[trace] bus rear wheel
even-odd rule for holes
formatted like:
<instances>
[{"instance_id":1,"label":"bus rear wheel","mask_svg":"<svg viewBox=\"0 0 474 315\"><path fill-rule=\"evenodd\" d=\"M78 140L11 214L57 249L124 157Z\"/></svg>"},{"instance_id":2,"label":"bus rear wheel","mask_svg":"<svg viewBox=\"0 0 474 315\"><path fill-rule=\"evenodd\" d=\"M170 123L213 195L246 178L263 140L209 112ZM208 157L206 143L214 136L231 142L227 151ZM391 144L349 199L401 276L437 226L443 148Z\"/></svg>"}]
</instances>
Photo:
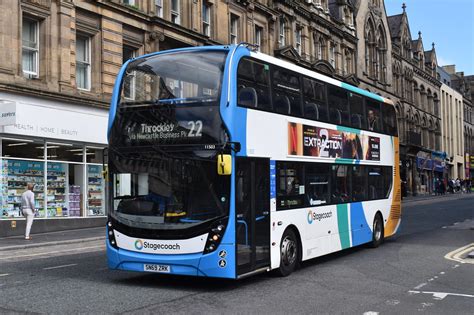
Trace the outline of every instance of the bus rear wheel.
<instances>
[{"instance_id":1,"label":"bus rear wheel","mask_svg":"<svg viewBox=\"0 0 474 315\"><path fill-rule=\"evenodd\" d=\"M375 217L374 219L373 226L372 240L370 244L371 248L376 248L382 244L384 239L384 229L382 216L378 213Z\"/></svg>"},{"instance_id":2,"label":"bus rear wheel","mask_svg":"<svg viewBox=\"0 0 474 315\"><path fill-rule=\"evenodd\" d=\"M281 241L280 248L280 266L277 270L277 274L284 277L289 275L294 271L296 267L298 262L299 252L298 240L295 233L292 229L287 229L284 233Z\"/></svg>"}]
</instances>

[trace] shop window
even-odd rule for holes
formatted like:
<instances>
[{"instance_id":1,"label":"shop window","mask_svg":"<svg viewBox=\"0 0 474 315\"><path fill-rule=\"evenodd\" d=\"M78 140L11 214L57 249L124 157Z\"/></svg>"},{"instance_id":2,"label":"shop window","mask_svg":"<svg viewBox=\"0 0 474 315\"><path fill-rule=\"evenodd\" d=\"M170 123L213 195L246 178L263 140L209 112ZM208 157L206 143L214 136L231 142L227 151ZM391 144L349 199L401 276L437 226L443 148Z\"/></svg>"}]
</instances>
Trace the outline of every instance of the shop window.
<instances>
[{"instance_id":1,"label":"shop window","mask_svg":"<svg viewBox=\"0 0 474 315\"><path fill-rule=\"evenodd\" d=\"M349 165L331 165L331 202L336 204L341 203L346 203L350 202L351 198L351 185L349 169Z\"/></svg>"},{"instance_id":2,"label":"shop window","mask_svg":"<svg viewBox=\"0 0 474 315\"><path fill-rule=\"evenodd\" d=\"M307 163L305 167L305 182L306 200L306 205L311 206L323 205L329 203L330 203L329 192L330 164L321 164Z\"/></svg>"},{"instance_id":3,"label":"shop window","mask_svg":"<svg viewBox=\"0 0 474 315\"><path fill-rule=\"evenodd\" d=\"M67 199L67 191L68 182L67 180L69 171L67 163L63 163L47 162L47 193L46 197L47 203L47 217L57 217L68 216Z\"/></svg>"},{"instance_id":4,"label":"shop window","mask_svg":"<svg viewBox=\"0 0 474 315\"><path fill-rule=\"evenodd\" d=\"M28 158L29 159L44 159L44 141L37 141L29 139L13 138L8 138L4 137L2 140L2 146L1 144L2 151L1 153L2 157Z\"/></svg>"},{"instance_id":5,"label":"shop window","mask_svg":"<svg viewBox=\"0 0 474 315\"><path fill-rule=\"evenodd\" d=\"M277 210L304 207L305 189L303 178L303 163L281 162L277 164Z\"/></svg>"},{"instance_id":6,"label":"shop window","mask_svg":"<svg viewBox=\"0 0 474 315\"><path fill-rule=\"evenodd\" d=\"M100 165L87 165L87 206L88 216L105 215L105 205L104 207L105 196L104 192L105 190L105 186L103 175L102 177L103 167Z\"/></svg>"},{"instance_id":7,"label":"shop window","mask_svg":"<svg viewBox=\"0 0 474 315\"><path fill-rule=\"evenodd\" d=\"M367 184L367 180L366 167L364 166L352 166L352 201L356 202L360 201L364 201L368 199Z\"/></svg>"},{"instance_id":8,"label":"shop window","mask_svg":"<svg viewBox=\"0 0 474 315\"><path fill-rule=\"evenodd\" d=\"M44 204L44 162L38 161L29 161L9 159L1 159L1 166L0 187L1 189L0 194L1 218L22 218L23 216L21 206L21 196L26 190L28 182L34 184L33 188L35 203L35 207L37 210L36 217L45 217Z\"/></svg>"},{"instance_id":9,"label":"shop window","mask_svg":"<svg viewBox=\"0 0 474 315\"><path fill-rule=\"evenodd\" d=\"M103 164L104 162L104 157L103 159L104 153L104 148L102 147L95 147L90 146L86 147L86 162L88 163Z\"/></svg>"},{"instance_id":10,"label":"shop window","mask_svg":"<svg viewBox=\"0 0 474 315\"><path fill-rule=\"evenodd\" d=\"M73 162L83 162L84 149L82 145L78 145L66 143L47 142L47 159L50 160L64 161Z\"/></svg>"}]
</instances>

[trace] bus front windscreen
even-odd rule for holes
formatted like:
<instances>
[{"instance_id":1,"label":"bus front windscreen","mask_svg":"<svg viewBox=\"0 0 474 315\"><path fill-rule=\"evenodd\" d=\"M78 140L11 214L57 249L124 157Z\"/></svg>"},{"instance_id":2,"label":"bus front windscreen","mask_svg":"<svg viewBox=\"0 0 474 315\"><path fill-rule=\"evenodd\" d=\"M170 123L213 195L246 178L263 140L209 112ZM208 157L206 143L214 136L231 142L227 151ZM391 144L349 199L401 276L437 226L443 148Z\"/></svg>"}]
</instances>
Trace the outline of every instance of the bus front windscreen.
<instances>
[{"instance_id":1,"label":"bus front windscreen","mask_svg":"<svg viewBox=\"0 0 474 315\"><path fill-rule=\"evenodd\" d=\"M159 231L183 230L228 215L230 176L218 176L216 165L216 153L226 142L228 138L219 111L220 93L222 77L227 51L204 50L166 53L137 59L130 62L126 70L121 85L121 92L109 138L109 170L111 183L109 193L111 216L122 224L132 228Z\"/></svg>"}]
</instances>

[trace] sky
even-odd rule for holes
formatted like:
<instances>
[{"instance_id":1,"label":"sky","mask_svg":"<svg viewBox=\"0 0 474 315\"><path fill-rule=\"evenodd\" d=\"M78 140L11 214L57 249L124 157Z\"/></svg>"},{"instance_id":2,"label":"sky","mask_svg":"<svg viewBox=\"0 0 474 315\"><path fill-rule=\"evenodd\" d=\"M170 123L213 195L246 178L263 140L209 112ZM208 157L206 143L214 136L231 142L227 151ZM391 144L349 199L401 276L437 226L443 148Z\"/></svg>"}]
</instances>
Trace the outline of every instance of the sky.
<instances>
[{"instance_id":1,"label":"sky","mask_svg":"<svg viewBox=\"0 0 474 315\"><path fill-rule=\"evenodd\" d=\"M419 30L422 32L423 45L425 50L431 50L432 42L434 42L438 63L439 66L455 64L457 73L463 71L465 75L474 75L474 0L385 0L386 13L389 16L403 13L402 4L405 3L412 39L417 39Z\"/></svg>"}]
</instances>

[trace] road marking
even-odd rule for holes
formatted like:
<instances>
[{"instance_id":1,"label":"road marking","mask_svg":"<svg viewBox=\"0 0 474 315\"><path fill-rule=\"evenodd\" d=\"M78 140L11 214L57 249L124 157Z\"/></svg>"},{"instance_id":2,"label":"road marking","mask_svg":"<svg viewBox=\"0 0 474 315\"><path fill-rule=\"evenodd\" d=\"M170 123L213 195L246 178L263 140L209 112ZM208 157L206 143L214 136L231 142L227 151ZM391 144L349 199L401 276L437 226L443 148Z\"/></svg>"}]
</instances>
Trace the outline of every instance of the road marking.
<instances>
[{"instance_id":1,"label":"road marking","mask_svg":"<svg viewBox=\"0 0 474 315\"><path fill-rule=\"evenodd\" d=\"M0 277L8 276L10 274L6 273L4 274L0 274Z\"/></svg>"},{"instance_id":2,"label":"road marking","mask_svg":"<svg viewBox=\"0 0 474 315\"><path fill-rule=\"evenodd\" d=\"M378 315L379 313L380 312L368 311L366 312L364 312L363 315Z\"/></svg>"},{"instance_id":3,"label":"road marking","mask_svg":"<svg viewBox=\"0 0 474 315\"><path fill-rule=\"evenodd\" d=\"M450 252L444 256L446 259L455 261L461 263L461 264L468 263L474 264L474 261L472 261L464 260L463 256L464 256L474 248L474 243L472 243L462 247ZM452 268L454 269L459 267L458 263L457 265L453 266Z\"/></svg>"},{"instance_id":4,"label":"road marking","mask_svg":"<svg viewBox=\"0 0 474 315\"><path fill-rule=\"evenodd\" d=\"M444 275L446 273L444 272L440 272L440 275Z\"/></svg>"},{"instance_id":5,"label":"road marking","mask_svg":"<svg viewBox=\"0 0 474 315\"><path fill-rule=\"evenodd\" d=\"M424 283L420 284L417 286L413 288L417 290L418 290L427 285L427 283Z\"/></svg>"},{"instance_id":6,"label":"road marking","mask_svg":"<svg viewBox=\"0 0 474 315\"><path fill-rule=\"evenodd\" d=\"M435 300L442 300L448 296L456 296L465 297L474 298L474 295L466 294L452 293L440 292L422 291L418 291L410 290L409 293L414 294L431 294Z\"/></svg>"},{"instance_id":7,"label":"road marking","mask_svg":"<svg viewBox=\"0 0 474 315\"><path fill-rule=\"evenodd\" d=\"M68 265L64 265L49 267L43 268L43 270L47 270L56 269L69 267L78 265L76 264L66 264Z\"/></svg>"},{"instance_id":8,"label":"road marking","mask_svg":"<svg viewBox=\"0 0 474 315\"><path fill-rule=\"evenodd\" d=\"M79 248L69 249L58 251L45 252L33 254L23 255L17 255L13 256L5 257L0 258L0 260L5 260L15 258L31 257L38 256L67 252L78 251L86 249L101 248L105 248L105 245L98 245L100 246L95 246L83 247Z\"/></svg>"}]
</instances>

